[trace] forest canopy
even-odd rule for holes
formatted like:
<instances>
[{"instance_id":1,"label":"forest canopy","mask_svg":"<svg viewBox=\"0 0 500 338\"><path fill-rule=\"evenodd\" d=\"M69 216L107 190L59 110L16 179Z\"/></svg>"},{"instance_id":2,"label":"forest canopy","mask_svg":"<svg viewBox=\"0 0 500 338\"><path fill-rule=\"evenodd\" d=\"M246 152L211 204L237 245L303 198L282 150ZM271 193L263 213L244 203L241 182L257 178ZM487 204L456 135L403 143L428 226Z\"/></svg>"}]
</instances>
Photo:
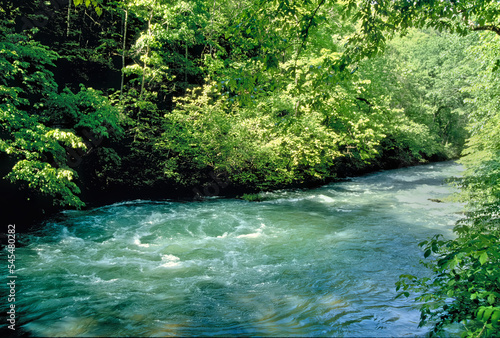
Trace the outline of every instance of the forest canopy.
<instances>
[{"instance_id":1,"label":"forest canopy","mask_svg":"<svg viewBox=\"0 0 500 338\"><path fill-rule=\"evenodd\" d=\"M339 176L373 167L392 167L458 156L466 138L467 107L463 103L466 94L439 92L444 85L460 86L435 67L453 67L453 62L440 56L442 45L457 59L463 58L464 48L446 46L446 36L427 31L419 33L429 51L424 50L420 43L412 49L397 41L387 47L389 52L371 60L359 57L355 62L350 53L362 22L356 15L348 17L351 3L250 1L241 3L196 1L60 1L26 1L3 6L2 33L3 105L12 112L3 117L5 126L2 150L9 164L3 169L9 182L28 188L34 195L46 196L64 206L82 207L81 188L93 200L98 189L101 193L121 190L122 186L133 186L136 192L156 190L189 191L208 182L212 173L227 175L234 189L254 191L330 180ZM392 63L398 63L399 70L388 72ZM473 73L456 74L462 81ZM418 68L419 74L408 74L409 68ZM429 59L422 68L420 56ZM407 54L403 63L396 55ZM474 38L459 43L474 44Z\"/></svg>"},{"instance_id":2,"label":"forest canopy","mask_svg":"<svg viewBox=\"0 0 500 338\"><path fill-rule=\"evenodd\" d=\"M453 321L466 323L466 335L477 336L498 334L500 313L499 264L500 87L500 4L496 1L361 1L299 0L295 1L155 0L33 0L1 1L0 14L0 185L6 193L1 204L12 211L16 206L44 210L53 205L76 208L129 198L203 197L213 181L224 181L225 194L235 195L285 187L308 186L375 169L392 168L432 161L461 158L468 171L457 183L468 206L467 217L457 224L455 241L436 238L422 244L436 277L424 279L407 275L397 284L406 296L415 289L425 303L422 309L422 325L432 320L437 332Z\"/></svg>"}]
</instances>

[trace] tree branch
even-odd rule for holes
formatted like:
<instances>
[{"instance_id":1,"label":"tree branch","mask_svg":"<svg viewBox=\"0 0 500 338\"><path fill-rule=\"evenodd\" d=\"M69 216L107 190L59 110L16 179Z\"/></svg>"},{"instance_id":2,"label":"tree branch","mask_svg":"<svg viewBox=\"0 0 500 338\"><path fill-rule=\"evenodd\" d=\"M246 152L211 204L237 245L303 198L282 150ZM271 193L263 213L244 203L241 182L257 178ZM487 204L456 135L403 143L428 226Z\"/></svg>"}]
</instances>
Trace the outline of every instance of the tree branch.
<instances>
[{"instance_id":1,"label":"tree branch","mask_svg":"<svg viewBox=\"0 0 500 338\"><path fill-rule=\"evenodd\" d=\"M321 0L309 19L309 21L305 29L303 30L302 35L302 42L297 53L295 61L297 61L298 58L301 52L305 45L307 38L309 34L309 30L311 27L315 16L320 7L324 4L326 0Z\"/></svg>"},{"instance_id":2,"label":"tree branch","mask_svg":"<svg viewBox=\"0 0 500 338\"><path fill-rule=\"evenodd\" d=\"M492 31L499 35L500 35L500 28L499 26L491 25L488 25L484 26L478 26L473 28L474 31L486 31L484 30Z\"/></svg>"},{"instance_id":3,"label":"tree branch","mask_svg":"<svg viewBox=\"0 0 500 338\"><path fill-rule=\"evenodd\" d=\"M371 106L373 106L367 99L359 97L356 97L356 99L364 102L368 105Z\"/></svg>"}]
</instances>

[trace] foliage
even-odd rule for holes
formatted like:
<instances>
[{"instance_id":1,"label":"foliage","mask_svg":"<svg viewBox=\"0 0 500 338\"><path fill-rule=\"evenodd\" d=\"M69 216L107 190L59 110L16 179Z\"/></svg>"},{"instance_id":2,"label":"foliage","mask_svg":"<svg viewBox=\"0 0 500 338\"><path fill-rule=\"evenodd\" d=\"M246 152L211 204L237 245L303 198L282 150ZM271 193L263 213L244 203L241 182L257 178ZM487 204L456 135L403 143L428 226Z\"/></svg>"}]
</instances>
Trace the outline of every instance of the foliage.
<instances>
[{"instance_id":1,"label":"foliage","mask_svg":"<svg viewBox=\"0 0 500 338\"><path fill-rule=\"evenodd\" d=\"M383 50L386 41L396 34L406 34L409 28L430 28L440 31L447 31L464 35L472 31L492 31L500 35L500 29L498 25L500 14L500 6L498 2L493 0L459 1L428 1L424 0L410 1L402 0L390 1L348 0L345 15L352 15L353 20L360 20L360 30L350 37L350 45L347 60L358 60L365 56L372 56Z\"/></svg>"},{"instance_id":2,"label":"foliage","mask_svg":"<svg viewBox=\"0 0 500 338\"><path fill-rule=\"evenodd\" d=\"M103 0L72 0L75 6L83 5L83 3L86 7L90 7L91 5L94 7L97 14L100 15L102 14L102 7Z\"/></svg>"},{"instance_id":3,"label":"foliage","mask_svg":"<svg viewBox=\"0 0 500 338\"><path fill-rule=\"evenodd\" d=\"M250 109L242 109L217 96L214 85L204 87L199 96L185 98L182 105L171 113L166 115L167 121L166 132L157 146L170 153L170 157L166 163L166 174L182 183L195 183L198 175L205 171L228 172L230 181L245 186L256 186L263 189L315 177L320 179L331 161L339 154L335 144L336 135L321 125L322 117L318 114L300 118L295 117L292 126L282 118L277 118L268 111L273 108L265 102ZM195 172L186 171L186 167L195 168Z\"/></svg>"},{"instance_id":4,"label":"foliage","mask_svg":"<svg viewBox=\"0 0 500 338\"><path fill-rule=\"evenodd\" d=\"M422 308L422 324L435 320L435 332L439 332L449 323L462 322L466 329L464 335L469 337L496 336L500 333L500 255L500 213L500 105L498 99L500 93L499 80L499 73L493 71L494 64L492 60L498 56L498 37L482 36L482 44L469 48L469 58L481 61L477 77L468 79L469 84L461 90L472 95L475 109L471 114L470 137L467 142L463 157L461 161L468 168L463 177L455 182L461 189L461 199L467 203L467 217L459 221L454 230L458 238L447 240L437 237L420 244L425 248L425 257L433 255L433 259L426 263L435 273L431 278L417 278L413 276L402 276L398 287L422 293L417 299L425 302Z\"/></svg>"},{"instance_id":5,"label":"foliage","mask_svg":"<svg viewBox=\"0 0 500 338\"><path fill-rule=\"evenodd\" d=\"M478 43L476 34L465 38L432 31L422 31L410 30L406 38L396 38L387 44L386 51L383 55L360 63L360 73L372 80L367 96L368 100L381 95L387 98L389 106L394 109L401 109L408 122L391 124L405 130L395 130L395 138L402 141L416 157L423 155L429 157L433 154L440 153L448 157L457 157L465 142L467 117L471 109L470 104L463 103L470 95L459 90L467 84L467 80L475 76L475 60L466 59L464 54L467 47Z\"/></svg>"},{"instance_id":6,"label":"foliage","mask_svg":"<svg viewBox=\"0 0 500 338\"><path fill-rule=\"evenodd\" d=\"M98 156L82 177L89 189L103 190L109 187L132 186L137 189L151 189L161 186L191 187L203 183L212 172L227 172L233 185L242 189L257 190L335 178L340 163L351 162L355 170L378 160L389 152L399 154L392 159L407 164L427 159L442 151L439 134L444 128L437 127L434 119L421 117L424 110L412 111L416 105L401 106L394 103L401 98L386 90L380 75L396 58L368 65L343 63L345 44L357 28L356 23L343 20L344 5L324 0L287 2L252 0L236 3L222 0L198 1L129 0L125 1L74 1L76 7L54 8L46 25L33 31L28 43L43 41L61 56L53 56L54 69L68 69L67 74L46 74L50 85L41 96L35 99L36 89L27 87L23 89L39 112L36 123L58 130L60 148L53 146L52 154L36 149L32 151L44 161L57 160L57 168L72 165L65 157L66 147L81 148L77 153L82 154L88 141L83 134L91 130L99 138L111 136L102 121L109 121L112 130L124 129L124 139L98 148ZM37 16L36 4L20 3L18 7L34 20ZM405 78L399 94L403 92L405 83L427 81L426 74ZM112 95L110 102L98 91L86 88L93 83ZM446 132L449 142L460 148L459 139ZM446 122L453 116L442 111L438 115ZM117 81L121 76L122 84L117 92ZM77 178L76 171L69 167L73 177ZM17 175L17 180L26 180L26 176ZM400 52L410 53L416 46ZM458 125L451 120L448 125Z\"/></svg>"},{"instance_id":7,"label":"foliage","mask_svg":"<svg viewBox=\"0 0 500 338\"><path fill-rule=\"evenodd\" d=\"M177 1L173 3L162 1L132 1L127 8L140 20L145 23L146 29L142 32L129 52L132 56L134 63L129 65L125 69L126 74L130 75L135 74L141 86L141 96L144 90L144 85L147 84L156 90L169 91L186 88L188 77L197 76L200 70L193 62L193 55L189 52L189 48L204 43L204 37L200 30L206 26L207 14L205 8L201 2L195 2ZM181 88L167 87L175 78L180 78L175 84ZM163 48L166 44L170 48Z\"/></svg>"},{"instance_id":8,"label":"foliage","mask_svg":"<svg viewBox=\"0 0 500 338\"><path fill-rule=\"evenodd\" d=\"M0 85L1 99L0 119L2 123L0 130L0 150L17 161L7 177L12 182L25 182L28 188L53 197L55 203L70 206L80 207L84 204L77 196L80 190L74 181L77 176L76 172L70 165L66 149L86 149L88 140L78 135L77 131L89 127L96 136L108 136L102 123L107 122L119 131L115 112L97 92L84 88L76 95L69 91L59 94L52 74L48 69L57 58L57 55L38 43L28 39L22 35L6 33L0 43L0 68L3 74Z\"/></svg>"}]
</instances>

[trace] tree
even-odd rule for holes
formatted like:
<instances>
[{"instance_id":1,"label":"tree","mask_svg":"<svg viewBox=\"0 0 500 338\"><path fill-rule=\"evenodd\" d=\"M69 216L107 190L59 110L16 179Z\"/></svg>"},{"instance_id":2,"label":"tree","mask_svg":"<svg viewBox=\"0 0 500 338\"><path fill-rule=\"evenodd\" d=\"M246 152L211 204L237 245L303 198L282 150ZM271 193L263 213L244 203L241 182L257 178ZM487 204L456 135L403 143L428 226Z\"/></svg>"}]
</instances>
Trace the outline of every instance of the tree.
<instances>
[{"instance_id":1,"label":"tree","mask_svg":"<svg viewBox=\"0 0 500 338\"><path fill-rule=\"evenodd\" d=\"M25 184L25 188L53 197L55 203L67 206L80 207L85 205L78 197L80 190L75 181L77 174L72 165L72 159L66 152L86 149L94 137L108 136L110 127L117 131L119 130L117 113L98 92L83 86L76 95L68 89L61 93L49 68L53 67L58 55L42 45L21 34L14 34L9 28L1 31L0 54L0 67L2 75L0 86L1 99L0 104L0 151L6 154L14 163L10 173L5 177L11 181Z\"/></svg>"},{"instance_id":2,"label":"tree","mask_svg":"<svg viewBox=\"0 0 500 338\"><path fill-rule=\"evenodd\" d=\"M370 101L382 95L388 98L391 108L402 109L404 114L411 120L428 127L428 137L424 138L410 134L400 137L418 158L420 151L428 157L440 153L444 157L458 157L463 148L467 133L465 129L468 113L472 110L471 105L463 101L471 96L460 89L466 85L468 80L476 75L477 62L465 57L467 47L478 43L477 33L464 37L428 30L424 31L412 29L403 39L397 37L387 43L385 53L359 63L359 72L371 81L366 97Z\"/></svg>"},{"instance_id":3,"label":"tree","mask_svg":"<svg viewBox=\"0 0 500 338\"><path fill-rule=\"evenodd\" d=\"M410 1L402 0L392 1L348 0L345 15L360 21L360 30L350 37L350 46L345 58L346 62L352 62L364 57L374 55L383 49L385 42L396 34L406 34L409 28L432 28L438 31L444 30L461 35L465 35L473 31L492 31L500 36L500 4L494 0L458 1L430 1L424 0Z\"/></svg>"},{"instance_id":4,"label":"tree","mask_svg":"<svg viewBox=\"0 0 500 338\"><path fill-rule=\"evenodd\" d=\"M470 337L497 337L500 332L500 245L499 241L500 179L500 132L499 125L500 119L498 58L499 52L499 36L490 33L481 35L479 43L463 47L466 64L473 65L475 75L455 80L459 92L463 94L468 106L468 130L470 134L461 161L467 169L463 177L455 181L461 191L460 199L467 204L467 217L459 221L454 228L456 239L447 239L437 236L420 244L425 250L424 257L429 259L424 263L433 271L432 277L419 277L403 274L396 286L408 297L411 291L417 293L417 301L423 302L421 309L421 325L432 323L434 333L439 334L450 323L463 323L464 335ZM449 30L464 34L474 31L488 30L497 34L498 2L478 2L471 3L455 3L441 2L431 5L410 8L394 21L394 27L410 26L402 18L415 17L420 24ZM451 8L444 10L445 5Z\"/></svg>"},{"instance_id":5,"label":"tree","mask_svg":"<svg viewBox=\"0 0 500 338\"><path fill-rule=\"evenodd\" d=\"M482 66L477 69L479 76L469 79L469 85L461 89L474 97L469 100L474 106L469 127L471 135L467 142L467 147L461 160L467 169L463 178L457 180L456 184L461 188L461 200L467 203L467 217L457 223L455 229L456 239L447 240L437 237L421 243L425 250L425 257L435 257L425 264L435 272L432 278L418 278L406 274L401 277L398 288L415 291L421 294L417 299L425 302L422 308L421 324L434 321L436 334L450 323L459 322L464 324L466 336L473 337L489 336L496 337L500 332L500 273L499 269L500 263L500 183L500 105L497 98L500 93L499 81L500 73L492 71L494 65L491 61L498 56L498 39L483 35L481 43L468 49L470 59L479 59Z\"/></svg>"}]
</instances>

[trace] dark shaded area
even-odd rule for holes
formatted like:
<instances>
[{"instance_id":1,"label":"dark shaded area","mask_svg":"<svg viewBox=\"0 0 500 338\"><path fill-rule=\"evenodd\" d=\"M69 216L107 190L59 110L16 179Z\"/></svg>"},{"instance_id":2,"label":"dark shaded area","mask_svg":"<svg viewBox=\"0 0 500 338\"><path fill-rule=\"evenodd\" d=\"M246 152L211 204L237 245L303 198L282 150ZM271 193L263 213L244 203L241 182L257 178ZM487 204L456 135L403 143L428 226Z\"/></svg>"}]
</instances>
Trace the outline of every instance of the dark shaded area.
<instances>
[{"instance_id":1,"label":"dark shaded area","mask_svg":"<svg viewBox=\"0 0 500 338\"><path fill-rule=\"evenodd\" d=\"M15 224L17 232L23 232L29 229L35 223L39 222L61 210L61 209L53 205L51 198L41 196L35 193L21 184L13 184L5 179L0 179L0 205L2 224L2 228L5 230L8 224ZM0 153L0 177L4 178L9 173L11 168L14 164L13 160L8 158L6 154ZM5 239L3 236L1 243L4 244ZM3 230L0 233L5 234Z\"/></svg>"}]
</instances>

